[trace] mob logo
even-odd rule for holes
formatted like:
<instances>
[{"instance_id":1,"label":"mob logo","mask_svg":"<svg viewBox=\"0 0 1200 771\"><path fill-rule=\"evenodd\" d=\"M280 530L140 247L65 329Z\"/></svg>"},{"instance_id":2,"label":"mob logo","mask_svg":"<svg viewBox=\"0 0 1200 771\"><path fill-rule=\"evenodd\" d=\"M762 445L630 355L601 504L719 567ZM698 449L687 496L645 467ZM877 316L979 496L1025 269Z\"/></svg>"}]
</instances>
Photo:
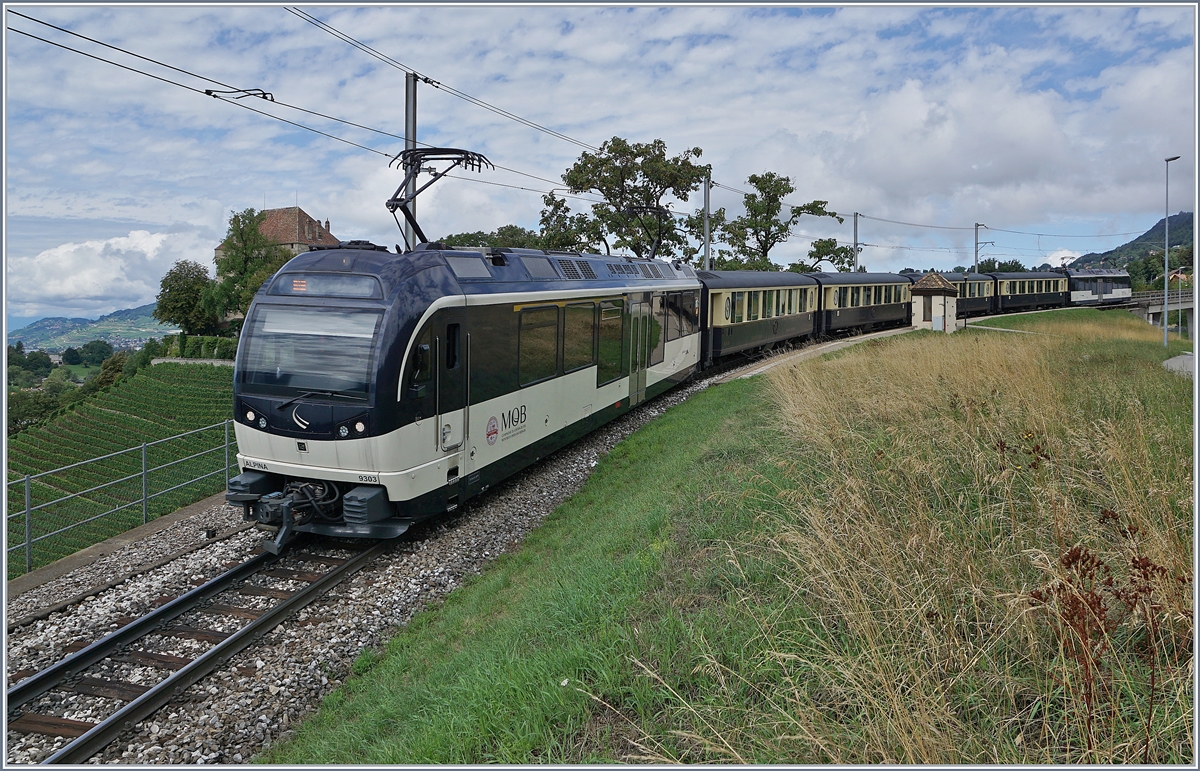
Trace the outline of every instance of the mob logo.
<instances>
[{"instance_id":1,"label":"mob logo","mask_svg":"<svg viewBox=\"0 0 1200 771\"><path fill-rule=\"evenodd\" d=\"M493 416L488 421L486 429L486 440L489 445L494 445L497 440L499 432L497 417Z\"/></svg>"},{"instance_id":2,"label":"mob logo","mask_svg":"<svg viewBox=\"0 0 1200 771\"><path fill-rule=\"evenodd\" d=\"M501 414L503 429L506 430L521 425L526 422L526 406L522 405Z\"/></svg>"}]
</instances>

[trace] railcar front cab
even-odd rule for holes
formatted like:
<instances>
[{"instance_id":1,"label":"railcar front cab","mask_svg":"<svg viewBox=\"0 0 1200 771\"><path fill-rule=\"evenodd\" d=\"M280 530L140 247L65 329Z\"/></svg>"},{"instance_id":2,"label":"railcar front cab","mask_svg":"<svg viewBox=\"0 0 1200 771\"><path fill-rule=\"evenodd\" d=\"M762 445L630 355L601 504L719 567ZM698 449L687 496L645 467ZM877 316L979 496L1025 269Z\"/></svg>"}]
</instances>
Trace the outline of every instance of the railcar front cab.
<instances>
[{"instance_id":1,"label":"railcar front cab","mask_svg":"<svg viewBox=\"0 0 1200 771\"><path fill-rule=\"evenodd\" d=\"M807 275L783 272L729 271L698 271L696 275L703 284L703 323L708 333L704 341L706 364L730 354L768 347L787 340L811 336L814 331L817 308L818 283Z\"/></svg>"},{"instance_id":2,"label":"railcar front cab","mask_svg":"<svg viewBox=\"0 0 1200 771\"><path fill-rule=\"evenodd\" d=\"M1078 270L1064 269L1058 272L1067 277L1071 305L1093 305L1128 302L1132 296L1131 279L1127 271L1110 269L1092 269Z\"/></svg>"},{"instance_id":3,"label":"railcar front cab","mask_svg":"<svg viewBox=\"0 0 1200 771\"><path fill-rule=\"evenodd\" d=\"M1013 273L993 273L985 274L996 281L996 301L995 311L999 313L1017 311L1064 307L1069 303L1068 280L1061 272L1017 272Z\"/></svg>"},{"instance_id":4,"label":"railcar front cab","mask_svg":"<svg viewBox=\"0 0 1200 771\"><path fill-rule=\"evenodd\" d=\"M410 523L396 519L378 470L383 457L403 456L405 444L397 402L398 379L394 376L417 319L436 297L457 291L443 260L434 255L417 253L401 261L381 247L355 245L304 253L293 259L259 289L244 324L234 371L234 413L240 473L229 482L225 500L242 505L246 519L279 532L275 541L263 545L277 552L295 531L388 538L403 533Z\"/></svg>"},{"instance_id":5,"label":"railcar front cab","mask_svg":"<svg viewBox=\"0 0 1200 771\"><path fill-rule=\"evenodd\" d=\"M818 273L806 274L819 282L821 294L821 313L818 334L828 334L847 329L874 329L907 324L911 321L910 292L912 281L906 276L898 274L853 272L849 273Z\"/></svg>"}]
</instances>

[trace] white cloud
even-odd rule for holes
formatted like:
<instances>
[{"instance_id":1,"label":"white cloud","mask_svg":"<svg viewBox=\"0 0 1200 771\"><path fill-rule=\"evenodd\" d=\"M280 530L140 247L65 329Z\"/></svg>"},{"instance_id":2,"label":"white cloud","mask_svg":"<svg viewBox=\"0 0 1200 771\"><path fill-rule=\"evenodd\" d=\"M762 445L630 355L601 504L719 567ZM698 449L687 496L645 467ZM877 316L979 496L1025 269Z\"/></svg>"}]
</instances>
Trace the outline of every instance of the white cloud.
<instances>
[{"instance_id":1,"label":"white cloud","mask_svg":"<svg viewBox=\"0 0 1200 771\"><path fill-rule=\"evenodd\" d=\"M29 257L10 257L8 261L8 311L17 316L51 315L95 316L152 302L157 294L161 278L177 260L188 259L207 266L211 264L213 243L196 232L163 233L135 230L125 236L79 243L69 242Z\"/></svg>"},{"instance_id":2,"label":"white cloud","mask_svg":"<svg viewBox=\"0 0 1200 771\"><path fill-rule=\"evenodd\" d=\"M913 222L968 226L979 221L1016 230L1089 233L1146 229L1161 216L1162 156L1184 153L1172 169L1173 210L1194 208L1193 12L1190 8L850 8L844 9L407 6L313 8L308 11L424 74L595 146L616 134L638 142L663 137L671 154L699 145L719 181L742 188L748 175L771 169L794 178L797 203L820 198L836 209ZM382 157L287 126L241 108L71 54L9 32L6 51L8 214L51 219L129 219L152 224L147 233L201 232L205 264L231 210L298 204L341 236L395 244L398 230L383 205L403 176ZM404 123L403 75L291 15L281 7L47 7L21 11L241 88L264 88L279 100L398 134ZM484 152L498 164L556 181L582 148L531 130L423 83L419 88L419 140ZM417 208L428 236L538 222L540 193L446 179L421 196ZM133 295L115 280L53 292L27 266L52 257L9 252L9 302L66 304L75 290L91 304ZM969 232L913 230L875 222L863 228L863 239L879 244L971 248ZM261 109L390 154L400 150L399 140L245 98L237 104ZM154 67L12 17L11 25L147 70ZM158 278L132 258L109 262L128 286L157 287ZM850 223L803 222L804 234L850 241ZM870 265L889 269L941 256L891 250ZM497 170L477 179L543 190L554 185ZM808 249L799 239L780 247L776 260L784 264ZM718 189L713 205L738 209L740 197ZM214 85L157 69L165 77L202 89Z\"/></svg>"}]
</instances>

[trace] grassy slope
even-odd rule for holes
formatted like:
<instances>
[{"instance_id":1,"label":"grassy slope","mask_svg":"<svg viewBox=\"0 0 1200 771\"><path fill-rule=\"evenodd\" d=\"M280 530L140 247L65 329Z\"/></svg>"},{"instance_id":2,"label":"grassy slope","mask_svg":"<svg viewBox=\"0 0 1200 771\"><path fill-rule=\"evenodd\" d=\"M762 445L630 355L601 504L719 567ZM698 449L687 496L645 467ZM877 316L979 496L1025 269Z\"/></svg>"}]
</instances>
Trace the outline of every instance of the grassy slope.
<instances>
[{"instance_id":1,"label":"grassy slope","mask_svg":"<svg viewBox=\"0 0 1200 771\"><path fill-rule=\"evenodd\" d=\"M1071 329L1020 318L1056 337L969 332L950 337L918 333L871 343L762 379L718 386L673 409L613 450L584 488L514 553L399 633L384 652L360 657L354 678L289 740L261 758L278 763L699 761L720 762L1049 762L1142 759L1145 721L1152 721L1152 760L1190 762L1191 685L1177 645L1191 637L1190 584L1174 582L1190 569L1191 384L1160 368L1165 355L1138 321L1096 312L1096 318L1072 316ZM1151 635L1108 594L1114 623L1096 660L1105 674L1089 693L1054 599L1037 606L1029 592L1077 577L1056 558L1073 544L1086 544L1113 568L1119 586L1129 586L1129 556L1144 553L1170 575L1142 597L1168 619ZM1157 690L1151 716L1145 648L1155 651ZM1116 511L1117 524L1096 519L1101 508ZM1136 546L1117 526L1139 526ZM1032 448L1051 456L1030 467Z\"/></svg>"},{"instance_id":2,"label":"grassy slope","mask_svg":"<svg viewBox=\"0 0 1200 771\"><path fill-rule=\"evenodd\" d=\"M7 477L11 481L150 442L221 422L231 417L232 393L231 368L202 365L165 364L146 369L78 405L46 425L9 437ZM141 453L133 452L34 481L31 486L31 503L35 506L129 475L140 475L135 479L35 512L33 522L34 537L99 514L135 499L139 504L35 545L33 563L37 567L141 523ZM147 466L152 468L223 443L223 430L217 429L147 449ZM150 494L219 468L221 459L211 453L150 474ZM148 512L150 519L217 492L225 480L223 474L153 499ZM8 487L8 513L24 511L23 484ZM24 522L19 518L9 523L9 546L24 542ZM24 570L23 558L10 559L9 578Z\"/></svg>"}]
</instances>

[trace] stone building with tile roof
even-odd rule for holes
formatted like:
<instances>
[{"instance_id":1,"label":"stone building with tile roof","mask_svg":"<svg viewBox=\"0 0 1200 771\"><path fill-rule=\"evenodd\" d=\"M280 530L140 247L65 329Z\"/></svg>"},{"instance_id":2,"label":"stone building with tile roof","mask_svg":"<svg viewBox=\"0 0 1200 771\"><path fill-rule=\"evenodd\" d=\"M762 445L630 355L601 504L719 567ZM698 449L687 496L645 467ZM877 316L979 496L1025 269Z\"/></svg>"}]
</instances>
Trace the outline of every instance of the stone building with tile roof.
<instances>
[{"instance_id":1,"label":"stone building with tile roof","mask_svg":"<svg viewBox=\"0 0 1200 771\"><path fill-rule=\"evenodd\" d=\"M340 240L331 234L328 219L324 222L314 219L297 206L264 210L265 217L259 229L271 243L286 248L294 255L309 251L316 245L335 246ZM220 258L223 253L223 244L214 249L214 258Z\"/></svg>"}]
</instances>

